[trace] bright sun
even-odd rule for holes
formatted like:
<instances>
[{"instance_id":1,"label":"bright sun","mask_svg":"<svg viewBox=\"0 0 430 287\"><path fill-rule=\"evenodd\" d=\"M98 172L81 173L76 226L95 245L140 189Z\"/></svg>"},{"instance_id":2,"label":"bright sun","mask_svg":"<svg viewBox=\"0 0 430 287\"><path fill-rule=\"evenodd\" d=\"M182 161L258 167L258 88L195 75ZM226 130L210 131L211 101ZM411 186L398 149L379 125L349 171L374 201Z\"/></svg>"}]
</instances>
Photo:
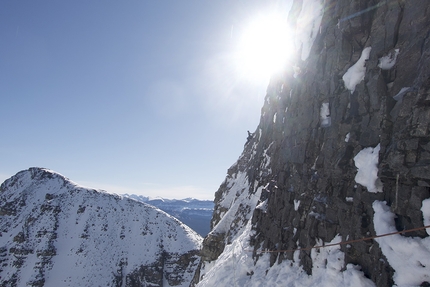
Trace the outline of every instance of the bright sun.
<instances>
[{"instance_id":1,"label":"bright sun","mask_svg":"<svg viewBox=\"0 0 430 287\"><path fill-rule=\"evenodd\" d=\"M279 71L285 67L288 56L293 52L293 36L290 31L286 18L274 13L271 14L261 15L255 18L246 25L240 35L237 53L236 57L239 73L250 80L257 81L266 81L275 73Z\"/></svg>"}]
</instances>

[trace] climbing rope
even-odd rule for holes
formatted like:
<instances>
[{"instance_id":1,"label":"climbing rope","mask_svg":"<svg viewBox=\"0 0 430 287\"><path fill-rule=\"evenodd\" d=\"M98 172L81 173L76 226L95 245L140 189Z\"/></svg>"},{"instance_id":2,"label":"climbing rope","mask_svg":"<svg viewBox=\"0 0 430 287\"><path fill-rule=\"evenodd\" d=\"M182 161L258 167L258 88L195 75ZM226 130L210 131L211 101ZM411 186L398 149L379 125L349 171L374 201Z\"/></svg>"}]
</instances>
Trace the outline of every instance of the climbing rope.
<instances>
[{"instance_id":1,"label":"climbing rope","mask_svg":"<svg viewBox=\"0 0 430 287\"><path fill-rule=\"evenodd\" d=\"M428 226L419 227L411 229L389 233L373 236L364 238L345 241L323 245L316 246L303 248L292 249L282 250L260 250L256 252L263 253L274 253L289 252L302 251L306 251L314 249L329 247L348 244L365 241L372 240L378 238L395 235L396 234L408 233L428 228L430 228L430 225L426 225ZM249 251L254 251L252 250L246 250Z\"/></svg>"}]
</instances>

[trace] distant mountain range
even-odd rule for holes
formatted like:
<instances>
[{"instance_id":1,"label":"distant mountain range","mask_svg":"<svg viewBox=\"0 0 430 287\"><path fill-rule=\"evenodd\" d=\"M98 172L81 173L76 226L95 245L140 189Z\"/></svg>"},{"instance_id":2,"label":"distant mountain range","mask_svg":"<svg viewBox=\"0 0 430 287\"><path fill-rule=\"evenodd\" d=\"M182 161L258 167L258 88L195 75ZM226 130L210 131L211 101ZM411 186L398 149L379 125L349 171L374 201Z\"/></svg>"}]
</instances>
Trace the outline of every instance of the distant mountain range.
<instances>
[{"instance_id":1,"label":"distant mountain range","mask_svg":"<svg viewBox=\"0 0 430 287\"><path fill-rule=\"evenodd\" d=\"M203 239L195 232L175 218L147 204L101 191L82 187L56 172L41 168L30 168L15 175L0 185L0 286L53 286L119 286L124 287L147 286L189 286L199 261L198 253Z\"/></svg>"},{"instance_id":2,"label":"distant mountain range","mask_svg":"<svg viewBox=\"0 0 430 287\"><path fill-rule=\"evenodd\" d=\"M123 196L142 202L149 204L158 208L175 217L198 233L203 237L209 233L210 229L210 223L214 207L213 201L188 198L180 200L176 199L153 198L132 194L124 194Z\"/></svg>"}]
</instances>

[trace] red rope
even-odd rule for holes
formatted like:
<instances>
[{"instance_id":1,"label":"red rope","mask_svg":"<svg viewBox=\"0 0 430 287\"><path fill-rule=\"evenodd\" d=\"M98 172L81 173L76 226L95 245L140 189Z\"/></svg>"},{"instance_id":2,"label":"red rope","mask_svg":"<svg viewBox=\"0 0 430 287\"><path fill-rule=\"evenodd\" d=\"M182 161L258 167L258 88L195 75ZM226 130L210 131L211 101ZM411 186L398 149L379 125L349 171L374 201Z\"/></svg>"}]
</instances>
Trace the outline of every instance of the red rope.
<instances>
[{"instance_id":1,"label":"red rope","mask_svg":"<svg viewBox=\"0 0 430 287\"><path fill-rule=\"evenodd\" d=\"M426 226L420 227L406 230L383 234L370 237L340 242L338 243L332 243L324 245L310 247L294 249L282 250L274 250L258 251L256 252L265 253L271 253L290 252L294 252L299 250L302 251L306 251L319 248L322 248L334 246L348 244L364 241L372 240L378 238L389 236L397 234L408 233L428 228L430 228L430 224ZM249 251L254 251L252 250L246 250Z\"/></svg>"}]
</instances>

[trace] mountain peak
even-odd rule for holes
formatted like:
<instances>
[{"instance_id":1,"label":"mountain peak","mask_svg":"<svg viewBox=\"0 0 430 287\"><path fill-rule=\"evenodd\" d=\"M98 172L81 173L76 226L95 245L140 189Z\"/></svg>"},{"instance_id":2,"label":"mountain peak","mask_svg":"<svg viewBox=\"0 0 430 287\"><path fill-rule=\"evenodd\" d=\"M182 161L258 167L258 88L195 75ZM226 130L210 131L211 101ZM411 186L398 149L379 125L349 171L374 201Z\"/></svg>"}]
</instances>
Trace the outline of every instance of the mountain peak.
<instances>
[{"instance_id":1,"label":"mountain peak","mask_svg":"<svg viewBox=\"0 0 430 287\"><path fill-rule=\"evenodd\" d=\"M0 200L0 254L1 258L0 277L7 286L23 285L36 286L116 286L122 281L127 286L139 286L144 283L162 287L164 280L171 286L188 286L199 258L198 253L202 238L191 229L165 213L144 203L80 186L60 174L48 169L35 167L17 173L1 185Z\"/></svg>"}]
</instances>

